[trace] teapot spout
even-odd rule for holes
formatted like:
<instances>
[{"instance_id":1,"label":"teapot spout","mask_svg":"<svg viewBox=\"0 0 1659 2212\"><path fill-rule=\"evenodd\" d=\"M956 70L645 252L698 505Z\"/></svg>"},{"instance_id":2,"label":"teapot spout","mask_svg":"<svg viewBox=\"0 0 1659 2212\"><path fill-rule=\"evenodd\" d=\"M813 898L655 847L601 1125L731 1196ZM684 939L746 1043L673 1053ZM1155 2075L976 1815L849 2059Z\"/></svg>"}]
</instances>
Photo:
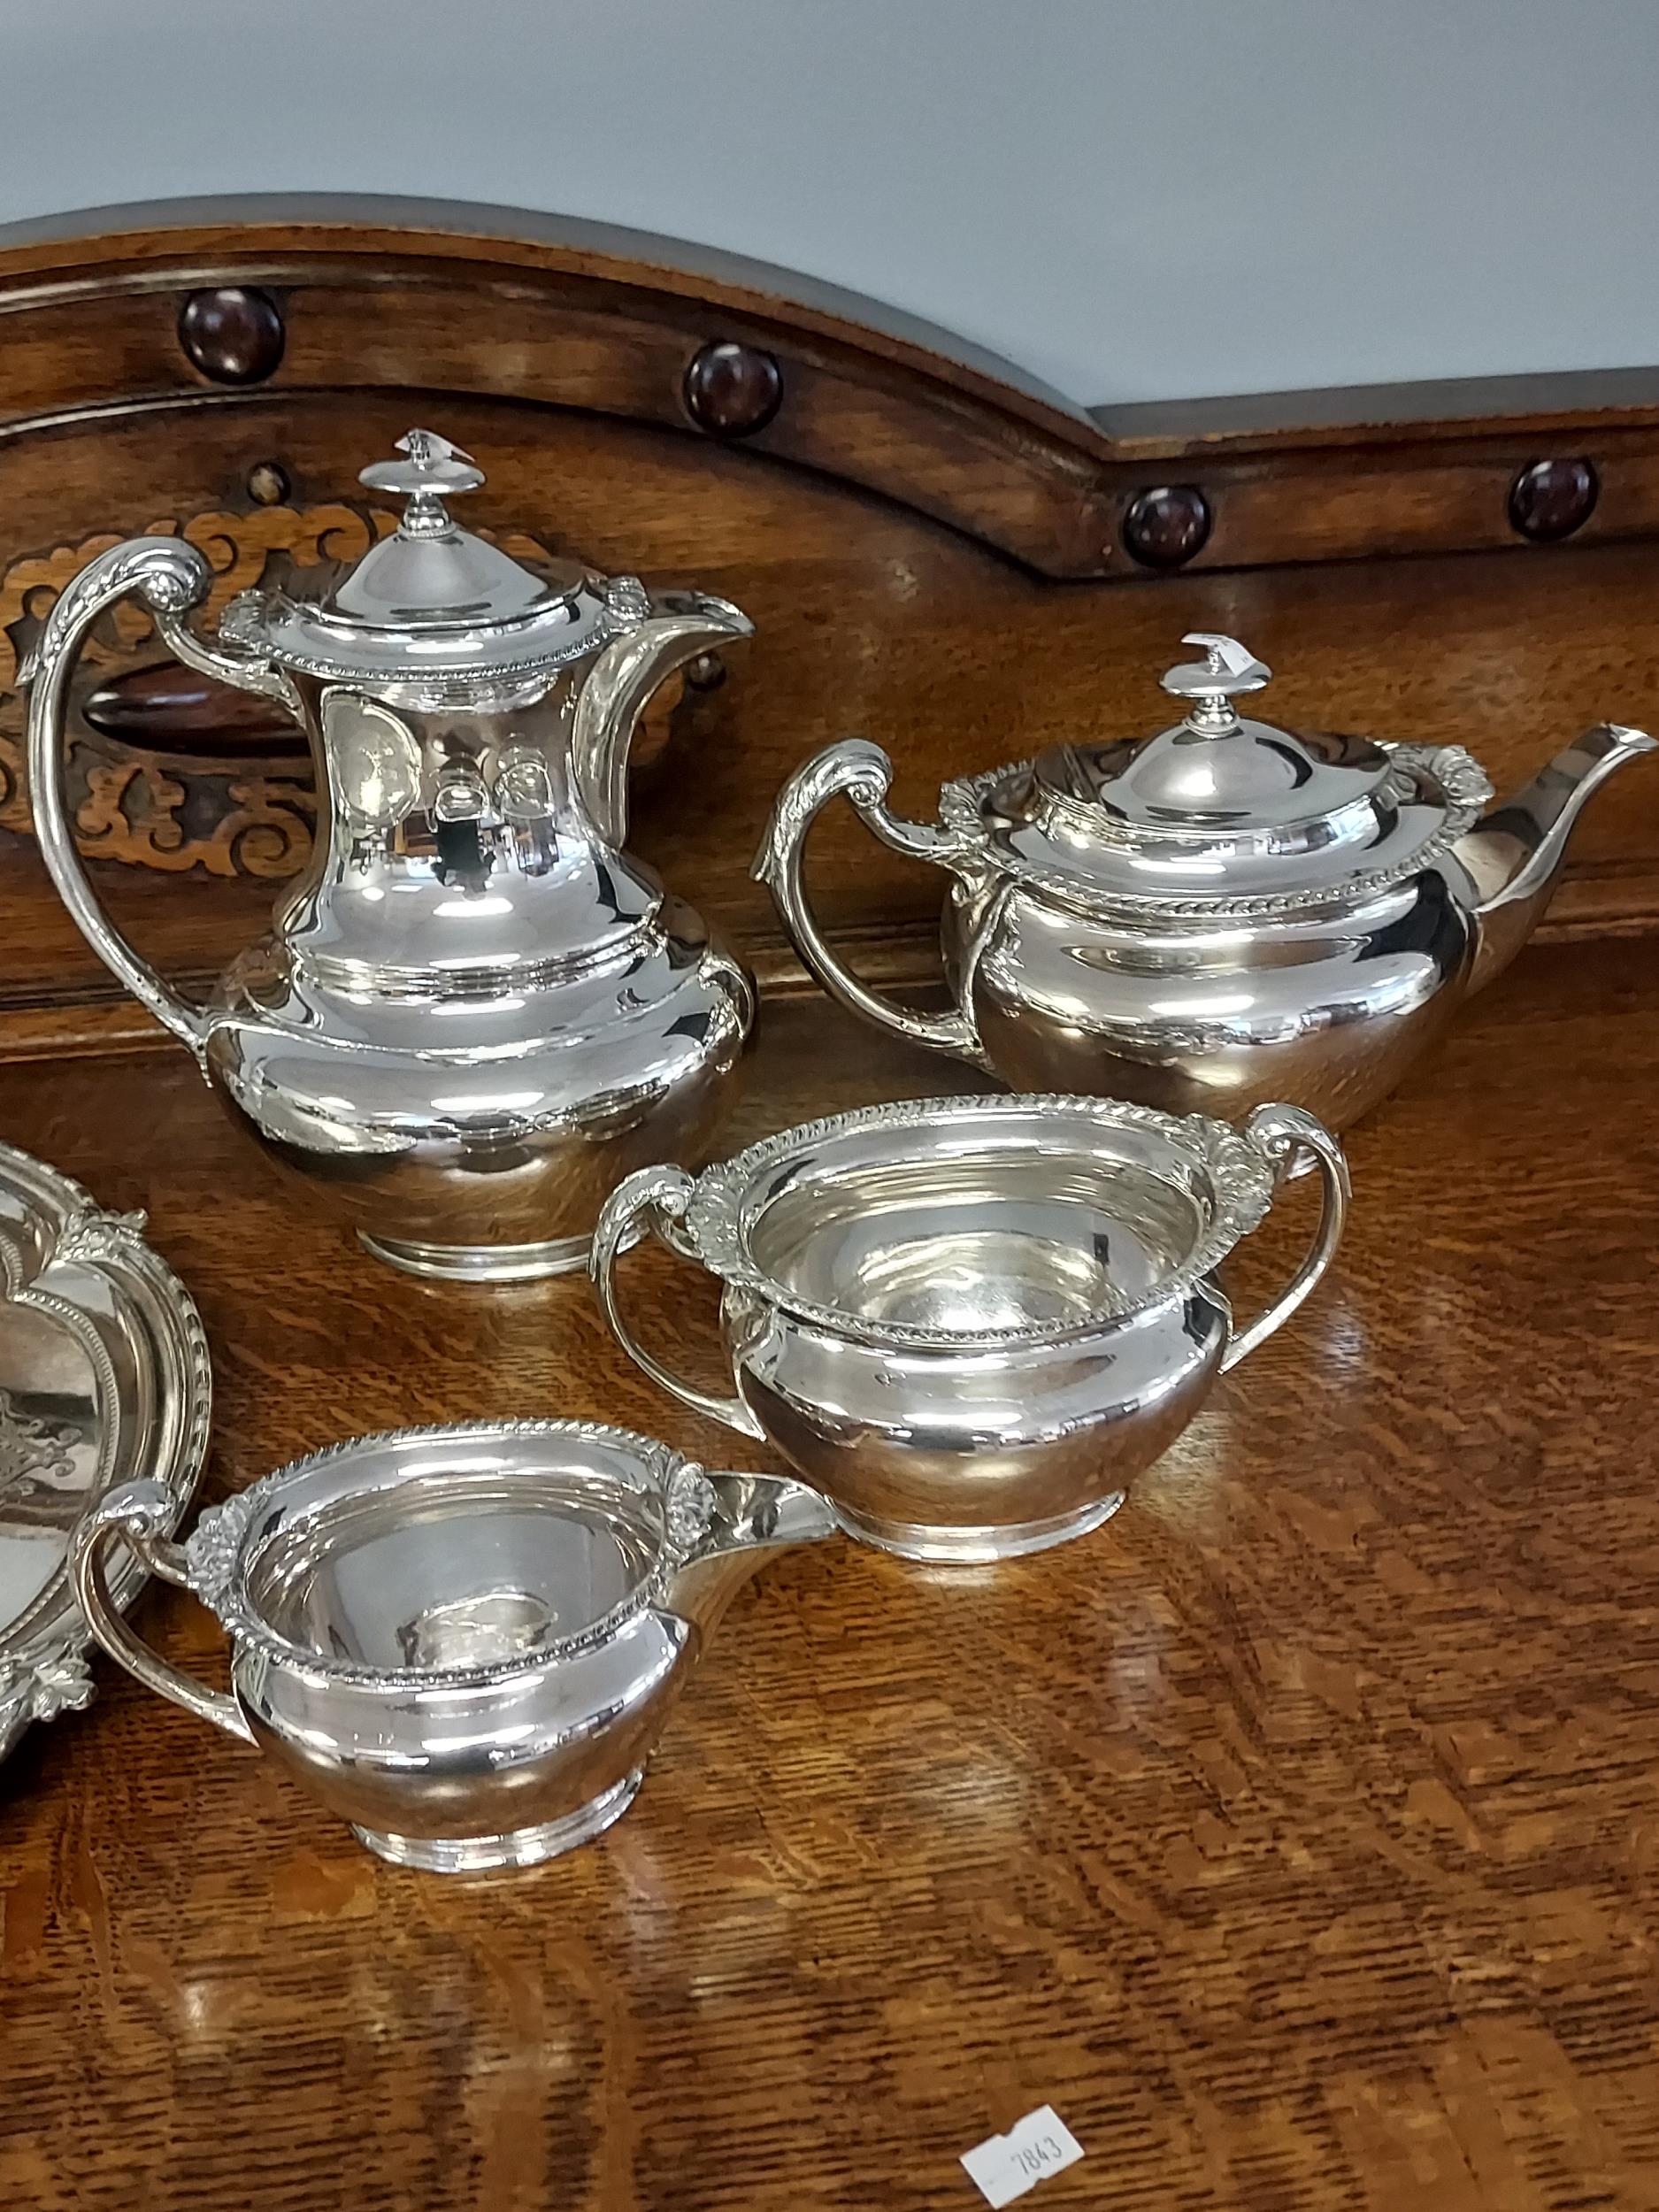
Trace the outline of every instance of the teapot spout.
<instances>
[{"instance_id":1,"label":"teapot spout","mask_svg":"<svg viewBox=\"0 0 1659 2212\"><path fill-rule=\"evenodd\" d=\"M750 1474L717 1473L701 1477L713 1495L706 1529L676 1571L668 1594L673 1610L706 1635L713 1629L735 1594L772 1550L824 1539L837 1532L837 1524L828 1506L816 1492L797 1482Z\"/></svg>"},{"instance_id":2,"label":"teapot spout","mask_svg":"<svg viewBox=\"0 0 1659 2212\"><path fill-rule=\"evenodd\" d=\"M635 579L614 580L606 598L628 626L597 657L578 694L571 741L573 781L592 825L603 843L618 849L626 843L628 824L626 774L629 751L637 718L649 698L668 677L703 653L752 633L753 625L733 604L715 596L694 591L671 593L656 603L664 611L653 615L644 611L652 604Z\"/></svg>"},{"instance_id":3,"label":"teapot spout","mask_svg":"<svg viewBox=\"0 0 1659 2212\"><path fill-rule=\"evenodd\" d=\"M1469 988L1479 989L1502 972L1530 936L1547 906L1578 813L1601 786L1625 762L1656 749L1656 740L1640 729L1604 723L1590 729L1546 766L1531 783L1486 816L1451 849L1471 879L1476 914L1476 949Z\"/></svg>"}]
</instances>

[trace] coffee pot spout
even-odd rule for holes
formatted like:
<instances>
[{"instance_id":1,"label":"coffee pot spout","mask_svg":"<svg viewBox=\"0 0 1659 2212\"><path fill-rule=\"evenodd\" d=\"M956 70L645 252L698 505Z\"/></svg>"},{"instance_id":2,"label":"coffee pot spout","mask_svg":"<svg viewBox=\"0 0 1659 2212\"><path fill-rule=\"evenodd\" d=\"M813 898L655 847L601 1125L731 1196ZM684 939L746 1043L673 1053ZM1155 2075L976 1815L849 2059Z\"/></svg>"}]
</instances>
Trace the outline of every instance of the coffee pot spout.
<instances>
[{"instance_id":1,"label":"coffee pot spout","mask_svg":"<svg viewBox=\"0 0 1659 2212\"><path fill-rule=\"evenodd\" d=\"M837 1532L838 1525L828 1505L815 1491L796 1481L750 1474L720 1473L697 1476L703 1508L702 1531L682 1558L669 1587L669 1600L673 1610L706 1635L714 1628L733 1598L772 1550L823 1540Z\"/></svg>"},{"instance_id":2,"label":"coffee pot spout","mask_svg":"<svg viewBox=\"0 0 1659 2212\"><path fill-rule=\"evenodd\" d=\"M1529 784L1496 808L1456 841L1452 852L1469 874L1474 895L1477 945L1469 988L1477 989L1496 978L1527 941L1548 902L1581 809L1609 778L1629 760L1659 748L1659 741L1638 728L1604 723L1590 729L1548 764Z\"/></svg>"},{"instance_id":3,"label":"coffee pot spout","mask_svg":"<svg viewBox=\"0 0 1659 2212\"><path fill-rule=\"evenodd\" d=\"M575 786L596 833L612 849L624 846L627 833L627 763L635 726L645 705L667 678L702 655L752 633L753 626L739 609L722 598L695 591L674 592L654 603L634 577L613 580L605 595L612 620L621 632L593 663L578 695L572 733L572 759Z\"/></svg>"}]
</instances>

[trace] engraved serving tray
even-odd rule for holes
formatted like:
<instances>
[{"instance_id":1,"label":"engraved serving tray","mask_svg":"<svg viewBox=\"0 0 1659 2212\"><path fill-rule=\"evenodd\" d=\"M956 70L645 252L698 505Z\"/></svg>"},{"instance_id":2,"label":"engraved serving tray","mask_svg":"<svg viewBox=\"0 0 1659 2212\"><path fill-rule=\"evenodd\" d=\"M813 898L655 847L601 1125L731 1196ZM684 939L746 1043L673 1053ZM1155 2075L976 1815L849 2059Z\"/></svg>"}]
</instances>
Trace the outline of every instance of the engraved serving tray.
<instances>
[{"instance_id":1,"label":"engraved serving tray","mask_svg":"<svg viewBox=\"0 0 1659 2212\"><path fill-rule=\"evenodd\" d=\"M19 1150L0 1144L0 1758L9 1753L29 1723L85 1706L94 1694L86 1660L90 1637L67 1581L65 1555L69 1534L82 1510L117 1481L144 1475L164 1484L183 1512L204 1459L211 1406L211 1371L205 1336L194 1301L142 1238L144 1216L103 1212L77 1185ZM148 1577L136 1558L119 1553L111 1565L111 1587L120 1605L130 1603Z\"/></svg>"}]
</instances>

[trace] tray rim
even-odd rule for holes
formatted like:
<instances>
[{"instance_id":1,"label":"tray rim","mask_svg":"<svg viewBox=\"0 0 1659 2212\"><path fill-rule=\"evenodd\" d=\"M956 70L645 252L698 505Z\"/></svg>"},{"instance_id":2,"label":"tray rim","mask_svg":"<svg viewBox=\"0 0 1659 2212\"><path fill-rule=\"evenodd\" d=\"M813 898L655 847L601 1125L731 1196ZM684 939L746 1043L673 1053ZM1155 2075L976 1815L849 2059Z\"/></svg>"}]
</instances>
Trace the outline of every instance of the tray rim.
<instances>
[{"instance_id":1,"label":"tray rim","mask_svg":"<svg viewBox=\"0 0 1659 2212\"><path fill-rule=\"evenodd\" d=\"M87 1357L94 1377L99 1417L99 1459L81 1509L93 1506L118 1481L142 1476L161 1482L173 1500L174 1527L194 1495L205 1460L211 1415L211 1369L207 1337L196 1302L174 1271L145 1240L146 1215L106 1210L75 1180L22 1149L0 1141L0 1179L21 1202L42 1246L37 1263L0 1237L0 1302L43 1314L65 1328ZM15 1619L0 1622L0 1759L5 1758L31 1724L88 1705L95 1693L88 1660L93 1639L69 1586L66 1555L42 1590ZM84 1278L89 1276L122 1316L128 1337L149 1368L155 1421L142 1463L123 1464L122 1433L133 1425L134 1409L122 1409L121 1385L104 1333L110 1324L90 1310ZM111 1562L111 1593L123 1609L134 1601L150 1577L137 1557L125 1552Z\"/></svg>"}]
</instances>

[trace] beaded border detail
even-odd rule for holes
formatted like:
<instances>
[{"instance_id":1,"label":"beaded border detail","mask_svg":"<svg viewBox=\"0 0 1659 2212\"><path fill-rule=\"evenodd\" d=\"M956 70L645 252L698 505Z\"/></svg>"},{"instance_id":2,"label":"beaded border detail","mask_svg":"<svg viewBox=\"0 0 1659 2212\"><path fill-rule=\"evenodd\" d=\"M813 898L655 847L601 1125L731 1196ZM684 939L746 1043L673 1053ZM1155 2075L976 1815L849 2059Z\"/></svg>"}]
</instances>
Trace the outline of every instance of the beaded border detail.
<instances>
[{"instance_id":1,"label":"beaded border detail","mask_svg":"<svg viewBox=\"0 0 1659 2212\"><path fill-rule=\"evenodd\" d=\"M1187 1294L1267 1214L1276 1186L1275 1166L1265 1153L1225 1123L1203 1116L1176 1117L1125 1102L1049 1094L950 1097L862 1109L816 1120L764 1140L699 1176L688 1197L684 1216L685 1232L700 1261L730 1286L749 1291L807 1323L872 1345L948 1350L1043 1345L1077 1340ZM1088 1120L1108 1128L1133 1128L1155 1133L1206 1180L1214 1201L1209 1226L1188 1256L1144 1299L1090 1318L963 1331L916 1324L865 1324L841 1310L794 1295L757 1263L749 1245L749 1213L745 1202L757 1182L787 1161L822 1141L861 1130L926 1126L972 1118L1010 1119L1034 1115Z\"/></svg>"}]
</instances>

